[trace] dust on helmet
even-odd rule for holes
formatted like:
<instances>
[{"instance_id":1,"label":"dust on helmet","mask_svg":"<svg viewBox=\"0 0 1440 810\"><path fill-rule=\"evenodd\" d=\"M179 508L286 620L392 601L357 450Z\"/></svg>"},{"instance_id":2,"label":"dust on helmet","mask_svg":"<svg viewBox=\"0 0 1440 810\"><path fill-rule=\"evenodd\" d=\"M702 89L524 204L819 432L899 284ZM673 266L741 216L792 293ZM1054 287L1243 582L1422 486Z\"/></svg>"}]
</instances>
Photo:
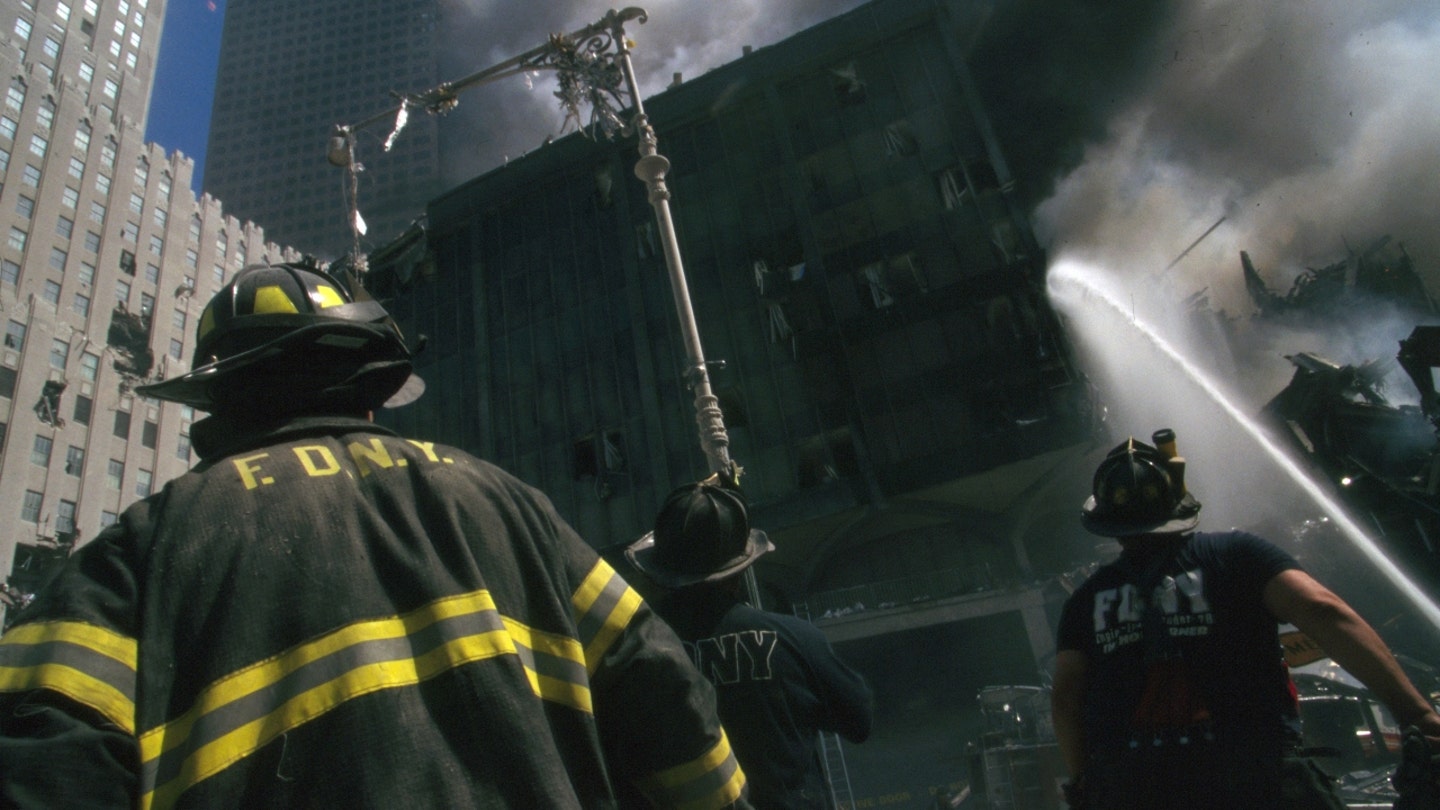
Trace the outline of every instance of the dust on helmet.
<instances>
[{"instance_id":1,"label":"dust on helmet","mask_svg":"<svg viewBox=\"0 0 1440 810\"><path fill-rule=\"evenodd\" d=\"M142 395L183 403L209 412L284 413L316 408L360 411L403 405L422 394L424 383L412 374L411 352L389 314L376 300L355 300L340 282L312 266L288 264L246 266L208 302L199 319L192 371L171 379L135 388Z\"/></svg>"},{"instance_id":2,"label":"dust on helmet","mask_svg":"<svg viewBox=\"0 0 1440 810\"><path fill-rule=\"evenodd\" d=\"M1198 515L1201 505L1186 489L1184 481L1184 461L1173 454L1173 431L1156 431L1156 442L1170 451L1166 452L1131 438L1110 451L1097 468L1092 481L1092 494L1082 506L1082 524L1091 533L1108 537L1121 537L1144 534L1184 533L1198 526Z\"/></svg>"}]
</instances>

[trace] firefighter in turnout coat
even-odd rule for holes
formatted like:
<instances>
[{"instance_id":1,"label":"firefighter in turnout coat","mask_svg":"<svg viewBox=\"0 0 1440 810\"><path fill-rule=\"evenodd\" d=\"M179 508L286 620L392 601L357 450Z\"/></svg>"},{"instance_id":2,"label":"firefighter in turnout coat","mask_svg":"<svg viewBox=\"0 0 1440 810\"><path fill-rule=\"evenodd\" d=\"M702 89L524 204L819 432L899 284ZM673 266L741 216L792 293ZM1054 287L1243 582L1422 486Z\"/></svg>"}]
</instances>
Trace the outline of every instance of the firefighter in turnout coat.
<instances>
[{"instance_id":1,"label":"firefighter in turnout coat","mask_svg":"<svg viewBox=\"0 0 1440 810\"><path fill-rule=\"evenodd\" d=\"M281 265L246 268L215 296L200 318L194 371L138 391L211 412L190 434L201 462L81 547L0 640L0 806L573 808L616 807L641 794L657 807L743 807L745 781L717 719L713 689L689 662L676 636L558 515L544 495L491 465L450 447L401 437L367 419L372 409L416 394L409 349L378 302L352 299L340 283L312 267Z\"/></svg>"}]
</instances>

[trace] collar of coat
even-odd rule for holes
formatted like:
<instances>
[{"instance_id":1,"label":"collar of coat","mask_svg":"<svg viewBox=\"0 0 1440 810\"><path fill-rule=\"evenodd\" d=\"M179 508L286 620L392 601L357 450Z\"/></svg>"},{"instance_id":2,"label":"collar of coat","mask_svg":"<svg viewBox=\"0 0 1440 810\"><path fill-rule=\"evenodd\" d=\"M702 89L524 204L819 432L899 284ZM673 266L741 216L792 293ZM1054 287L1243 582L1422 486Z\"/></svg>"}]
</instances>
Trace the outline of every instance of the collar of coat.
<instances>
[{"instance_id":1,"label":"collar of coat","mask_svg":"<svg viewBox=\"0 0 1440 810\"><path fill-rule=\"evenodd\" d=\"M238 453L309 436L364 432L395 436L395 432L363 418L335 415L290 416L276 420L249 422L229 416L214 415L197 422L191 426L192 447L203 462L210 463Z\"/></svg>"}]
</instances>

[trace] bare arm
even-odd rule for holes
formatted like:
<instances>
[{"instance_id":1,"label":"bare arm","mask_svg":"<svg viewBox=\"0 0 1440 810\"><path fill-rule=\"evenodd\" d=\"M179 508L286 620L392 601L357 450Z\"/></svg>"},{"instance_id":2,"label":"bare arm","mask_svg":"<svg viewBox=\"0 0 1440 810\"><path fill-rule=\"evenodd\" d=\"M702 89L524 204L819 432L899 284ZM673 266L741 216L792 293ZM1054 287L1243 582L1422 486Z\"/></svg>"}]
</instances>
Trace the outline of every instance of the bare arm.
<instances>
[{"instance_id":1,"label":"bare arm","mask_svg":"<svg viewBox=\"0 0 1440 810\"><path fill-rule=\"evenodd\" d=\"M1266 607L1280 620L1290 622L1313 640L1337 663L1365 684L1391 711L1402 725L1416 725L1430 738L1440 738L1440 718L1429 702L1412 684L1387 646L1371 626L1337 595L1303 571L1292 569L1277 575L1266 585L1263 596Z\"/></svg>"},{"instance_id":2,"label":"bare arm","mask_svg":"<svg viewBox=\"0 0 1440 810\"><path fill-rule=\"evenodd\" d=\"M1062 650L1056 655L1054 679L1052 691L1052 707L1053 723L1061 755L1072 781L1079 778L1084 768L1085 758L1081 710L1085 686L1087 664L1084 654L1075 650Z\"/></svg>"}]
</instances>

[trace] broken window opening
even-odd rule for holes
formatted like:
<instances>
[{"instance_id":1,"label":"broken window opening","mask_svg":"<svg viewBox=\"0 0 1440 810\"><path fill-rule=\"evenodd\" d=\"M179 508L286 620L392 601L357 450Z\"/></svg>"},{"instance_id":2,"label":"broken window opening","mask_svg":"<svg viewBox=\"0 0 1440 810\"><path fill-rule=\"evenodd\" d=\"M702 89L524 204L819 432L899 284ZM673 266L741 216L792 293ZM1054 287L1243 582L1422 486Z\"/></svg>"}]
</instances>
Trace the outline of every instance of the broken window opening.
<instances>
[{"instance_id":1,"label":"broken window opening","mask_svg":"<svg viewBox=\"0 0 1440 810\"><path fill-rule=\"evenodd\" d=\"M625 469L625 457L621 447L623 443L623 435L617 431L608 431L602 436L604 459L604 467L607 472L619 472Z\"/></svg>"},{"instance_id":2,"label":"broken window opening","mask_svg":"<svg viewBox=\"0 0 1440 810\"><path fill-rule=\"evenodd\" d=\"M942 170L937 177L937 181L945 210L958 210L961 206L968 191L960 171L955 166Z\"/></svg>"},{"instance_id":3,"label":"broken window opening","mask_svg":"<svg viewBox=\"0 0 1440 810\"><path fill-rule=\"evenodd\" d=\"M928 283L915 258L915 254L911 252L870 264L861 269L860 275L871 293L871 302L874 309L879 310L893 306L900 300L928 293Z\"/></svg>"},{"instance_id":4,"label":"broken window opening","mask_svg":"<svg viewBox=\"0 0 1440 810\"><path fill-rule=\"evenodd\" d=\"M885 276L883 264L875 263L862 268L861 273L869 289L873 306L877 310L892 306L896 302L889 290Z\"/></svg>"},{"instance_id":5,"label":"broken window opening","mask_svg":"<svg viewBox=\"0 0 1440 810\"><path fill-rule=\"evenodd\" d=\"M154 357L149 345L151 321L147 314L131 313L122 305L117 305L112 314L106 343L114 352L114 368L123 375L128 375L135 378L144 378L149 375L154 362Z\"/></svg>"},{"instance_id":6,"label":"broken window opening","mask_svg":"<svg viewBox=\"0 0 1440 810\"><path fill-rule=\"evenodd\" d=\"M979 194L986 192L1003 190L997 173L988 159L972 157L964 161L964 170L970 186Z\"/></svg>"},{"instance_id":7,"label":"broken window opening","mask_svg":"<svg viewBox=\"0 0 1440 810\"><path fill-rule=\"evenodd\" d=\"M864 102L866 97L865 83L858 75L858 71L854 62L830 69L836 101L843 107L853 106Z\"/></svg>"},{"instance_id":8,"label":"broken window opening","mask_svg":"<svg viewBox=\"0 0 1440 810\"><path fill-rule=\"evenodd\" d=\"M928 283L913 252L889 259L887 276L892 293L900 297L928 293Z\"/></svg>"},{"instance_id":9,"label":"broken window opening","mask_svg":"<svg viewBox=\"0 0 1440 810\"><path fill-rule=\"evenodd\" d=\"M119 266L121 272L132 277L136 275L136 259L134 253L128 250L122 250L120 255Z\"/></svg>"},{"instance_id":10,"label":"broken window opening","mask_svg":"<svg viewBox=\"0 0 1440 810\"><path fill-rule=\"evenodd\" d=\"M806 264L802 262L785 267L772 269L764 259L757 259L752 264L753 279L762 298L777 300L785 300L796 285L805 276Z\"/></svg>"},{"instance_id":11,"label":"broken window opening","mask_svg":"<svg viewBox=\"0 0 1440 810\"><path fill-rule=\"evenodd\" d=\"M775 344L790 341L794 350L794 331L784 311L782 304L777 301L767 301L767 330L769 342Z\"/></svg>"},{"instance_id":12,"label":"broken window opening","mask_svg":"<svg viewBox=\"0 0 1440 810\"><path fill-rule=\"evenodd\" d=\"M858 476L860 471L858 457L853 437L849 428L838 428L802 441L798 447L797 484L800 488L811 488L825 483Z\"/></svg>"},{"instance_id":13,"label":"broken window opening","mask_svg":"<svg viewBox=\"0 0 1440 810\"><path fill-rule=\"evenodd\" d=\"M573 471L575 480L583 480L588 477L602 478L602 474L622 472L626 466L626 459L623 451L624 439L622 431L605 431L582 438L573 444Z\"/></svg>"},{"instance_id":14,"label":"broken window opening","mask_svg":"<svg viewBox=\"0 0 1440 810\"><path fill-rule=\"evenodd\" d=\"M913 129L908 121L901 120L886 125L883 132L885 156L890 158L914 155L918 152L918 140Z\"/></svg>"},{"instance_id":15,"label":"broken window opening","mask_svg":"<svg viewBox=\"0 0 1440 810\"><path fill-rule=\"evenodd\" d=\"M65 421L60 415L60 407L61 395L67 386L64 381L47 380L44 384L40 398L34 409L37 416L42 422L57 427L65 426Z\"/></svg>"}]
</instances>

